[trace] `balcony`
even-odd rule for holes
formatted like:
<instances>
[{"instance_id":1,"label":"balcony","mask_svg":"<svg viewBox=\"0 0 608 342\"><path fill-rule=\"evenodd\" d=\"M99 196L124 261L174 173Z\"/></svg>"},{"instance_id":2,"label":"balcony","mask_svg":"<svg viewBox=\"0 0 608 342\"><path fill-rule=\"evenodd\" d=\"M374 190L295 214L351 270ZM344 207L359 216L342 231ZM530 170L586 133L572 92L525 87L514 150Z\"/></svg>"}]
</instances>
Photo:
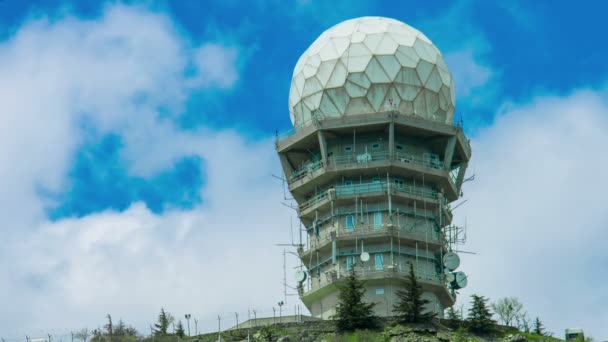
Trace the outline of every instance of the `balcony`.
<instances>
[{"instance_id":1,"label":"balcony","mask_svg":"<svg viewBox=\"0 0 608 342\"><path fill-rule=\"evenodd\" d=\"M333 240L333 234L338 242L338 246L342 245L341 242L351 241L355 239L369 239L370 241L376 238L383 239L387 237L392 237L406 240L410 240L421 243L428 243L437 247L442 245L440 238L443 236L438 232L433 230L428 232L414 231L403 226L384 224L380 226L368 225L362 225L349 229L343 227L336 229L328 228L318 237L314 237L310 238L307 244L300 251L300 256L305 257L311 251L331 248L331 243Z\"/></svg>"},{"instance_id":2,"label":"balcony","mask_svg":"<svg viewBox=\"0 0 608 342\"><path fill-rule=\"evenodd\" d=\"M313 209L318 209L326 204L331 200L349 199L355 196L366 195L387 195L390 187L391 194L403 197L409 197L414 199L423 201L428 200L436 204L439 197L437 191L419 187L403 184L398 185L384 182L372 182L370 183L343 185L339 185L318 194L306 200L299 205L299 212L301 217L311 213Z\"/></svg>"},{"instance_id":3,"label":"balcony","mask_svg":"<svg viewBox=\"0 0 608 342\"><path fill-rule=\"evenodd\" d=\"M358 154L341 154L328 157L326 166L322 161L313 162L309 161L298 168L288 179L288 185L294 195L303 195L313 190L315 184L326 182L337 176L346 172L369 168L384 169L388 172L390 168L396 168L390 173L397 174L402 174L406 177L422 173L426 174L428 183L438 183L439 187L445 189L445 194L451 201L459 198L455 184L455 175L451 175L448 171L444 169L444 164L437 155L426 153L417 155L396 151L392 159L388 151L376 151Z\"/></svg>"},{"instance_id":4,"label":"balcony","mask_svg":"<svg viewBox=\"0 0 608 342\"><path fill-rule=\"evenodd\" d=\"M334 285L344 281L345 278L352 272L343 268L335 269L321 273L319 276L311 277L307 285L301 290L300 295L304 303L315 300L317 297L322 296L335 289ZM409 266L395 265L389 265L377 270L374 266L363 267L359 266L355 267L354 272L358 279L370 283L384 283L405 278L409 275ZM417 278L422 286L427 289L431 286L440 291L440 296L452 302L455 301L445 286L445 280L443 275L437 272L426 273L420 268L416 273Z\"/></svg>"}]
</instances>

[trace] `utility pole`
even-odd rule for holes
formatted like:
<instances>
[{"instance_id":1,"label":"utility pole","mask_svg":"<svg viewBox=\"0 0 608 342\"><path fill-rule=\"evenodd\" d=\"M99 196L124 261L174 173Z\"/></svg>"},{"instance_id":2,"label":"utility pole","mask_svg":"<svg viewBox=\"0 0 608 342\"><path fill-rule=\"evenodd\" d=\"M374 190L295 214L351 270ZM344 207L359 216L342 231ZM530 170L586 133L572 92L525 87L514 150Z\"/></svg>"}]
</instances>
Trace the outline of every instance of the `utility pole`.
<instances>
[{"instance_id":1,"label":"utility pole","mask_svg":"<svg viewBox=\"0 0 608 342\"><path fill-rule=\"evenodd\" d=\"M74 342L74 333L70 331L71 337L71 342Z\"/></svg>"},{"instance_id":2,"label":"utility pole","mask_svg":"<svg viewBox=\"0 0 608 342\"><path fill-rule=\"evenodd\" d=\"M257 315L256 310L253 310L254 316L254 326L257 327Z\"/></svg>"},{"instance_id":3,"label":"utility pole","mask_svg":"<svg viewBox=\"0 0 608 342\"><path fill-rule=\"evenodd\" d=\"M47 334L48 338L48 342L52 342L52 335L51 334Z\"/></svg>"},{"instance_id":4,"label":"utility pole","mask_svg":"<svg viewBox=\"0 0 608 342\"><path fill-rule=\"evenodd\" d=\"M198 336L198 319L196 318L194 318L195 326L195 336Z\"/></svg>"},{"instance_id":5,"label":"utility pole","mask_svg":"<svg viewBox=\"0 0 608 342\"><path fill-rule=\"evenodd\" d=\"M236 312L235 311L236 323L236 327L234 328L239 329L238 313Z\"/></svg>"},{"instance_id":6,"label":"utility pole","mask_svg":"<svg viewBox=\"0 0 608 342\"><path fill-rule=\"evenodd\" d=\"M188 332L188 336L191 336L190 332L189 321L190 317L191 319L191 314L185 314L185 317L187 321Z\"/></svg>"},{"instance_id":7,"label":"utility pole","mask_svg":"<svg viewBox=\"0 0 608 342\"><path fill-rule=\"evenodd\" d=\"M221 342L221 318L219 314L218 317L218 341Z\"/></svg>"},{"instance_id":8,"label":"utility pole","mask_svg":"<svg viewBox=\"0 0 608 342\"><path fill-rule=\"evenodd\" d=\"M273 309L273 324L276 324L276 311L275 307L271 308Z\"/></svg>"}]
</instances>

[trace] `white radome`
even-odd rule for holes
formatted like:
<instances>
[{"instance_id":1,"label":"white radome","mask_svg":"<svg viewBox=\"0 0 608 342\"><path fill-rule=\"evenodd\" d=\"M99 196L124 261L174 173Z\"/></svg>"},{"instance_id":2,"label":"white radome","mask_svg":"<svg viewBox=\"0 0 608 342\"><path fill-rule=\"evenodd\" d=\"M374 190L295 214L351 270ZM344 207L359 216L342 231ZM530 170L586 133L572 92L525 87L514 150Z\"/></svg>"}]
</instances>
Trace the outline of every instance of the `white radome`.
<instances>
[{"instance_id":1,"label":"white radome","mask_svg":"<svg viewBox=\"0 0 608 342\"><path fill-rule=\"evenodd\" d=\"M443 123L452 123L455 105L454 84L451 74L440 52L424 34L409 25L393 19L381 17L362 17L342 22L325 31L301 56L295 67L291 84L289 102L291 120L296 129L326 118L394 110L407 115L412 115Z\"/></svg>"}]
</instances>

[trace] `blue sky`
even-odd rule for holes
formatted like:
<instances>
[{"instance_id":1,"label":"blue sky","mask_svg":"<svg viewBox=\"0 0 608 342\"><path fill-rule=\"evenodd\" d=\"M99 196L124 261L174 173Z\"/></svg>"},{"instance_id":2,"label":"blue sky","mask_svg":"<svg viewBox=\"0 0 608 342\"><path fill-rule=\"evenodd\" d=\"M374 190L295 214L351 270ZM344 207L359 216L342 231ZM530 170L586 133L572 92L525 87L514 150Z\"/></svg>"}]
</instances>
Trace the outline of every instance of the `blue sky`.
<instances>
[{"instance_id":1,"label":"blue sky","mask_svg":"<svg viewBox=\"0 0 608 342\"><path fill-rule=\"evenodd\" d=\"M292 71L301 53L326 29L343 20L359 16L380 15L402 20L425 33L444 54L456 81L456 119L463 118L467 134L472 137L475 162L469 170L480 180L469 186L470 202L461 210L470 227L471 245L481 256L468 261L474 274L486 274L489 260L499 262L514 252L506 242L501 248L485 249L487 245L495 246L496 234L509 241L516 241L519 233L555 239L545 249L513 261L506 272L482 278L470 290L493 297L513 295L526 299L532 314L547 318L549 327L557 334L571 322L608 336L608 331L600 326L601 306L593 320L577 310L567 318L551 313L563 307L548 307L551 298L537 298L550 283L541 281L536 288L495 286L502 276L516 275L534 279L534 270L523 266L583 238L560 227L556 236L549 219L536 221L539 211L558 222L569 222L588 237L607 221L599 199L573 211L568 219L561 217L568 206L567 193L553 192L555 183L564 191L584 191L585 198L594 198L607 183L601 180L581 190L575 180L596 176L579 166L592 158L599 167L607 163L602 150L607 115L608 44L604 44L606 4L602 2L530 1L493 2L487 1L237 1L0 1L0 97L4 119L0 123L0 162L8 166L2 172L4 225L0 229L14 245L0 254L13 259L19 248L39 250L15 265L4 265L11 278L0 290L28 302L37 296L57 299L72 293L64 317L81 317L84 326L111 309L146 327L142 314L166 304L185 311L189 298L163 299L148 305L142 300L137 310L124 306L108 307L102 300L118 296L110 289L99 289L102 298L93 304L86 294L91 285L86 279L95 279L106 271L117 284L128 280L129 268L117 266L117 255L127 255L141 271L141 280L154 273L146 259L161 265L163 277L173 278L179 261L166 261L168 254L191 268L221 269L194 261L207 258L211 250L226 256L227 264L241 262L227 255L247 247L245 242L229 246L218 241L246 230L241 211L251 212L250 224L261 229L251 238L265 245L289 237L285 228L293 214L282 205L282 188L270 175L280 173L272 144L275 131L289 130L288 94ZM597 276L597 263L608 259L601 250L592 258L583 251L568 251L579 278L593 284L607 279ZM608 302L608 293L595 287L587 290L600 297L575 298L568 302L568 311L580 303ZM204 276L198 275L154 288L168 291ZM16 305L12 309L25 312L39 328L43 315ZM489 214L520 213L522 205L531 209L501 223ZM214 317L213 310L225 310L219 302L199 312L201 317ZM38 292L17 291L19 284L30 284L34 278ZM565 293L582 284L564 282L554 293ZM562 265L546 262L547 272L560 272ZM269 296L262 296L249 305L267 306ZM277 255L269 249L258 256L260 262ZM268 266L280 280L280 264L275 261ZM66 322L58 319L47 324L68 328ZM81 314L87 306L103 313ZM42 312L51 309L31 304ZM32 329L19 321L19 329ZM101 270L91 275L85 268ZM248 309L234 306L227 311Z\"/></svg>"},{"instance_id":2,"label":"blue sky","mask_svg":"<svg viewBox=\"0 0 608 342\"><path fill-rule=\"evenodd\" d=\"M581 87L598 87L604 84L608 66L605 62L608 45L598 43L604 40L602 26L604 9L597 2L590 11L588 6L573 6L567 2L511 2L439 1L427 4L407 2L363 2L352 4L345 2L220 1L163 1L143 3L149 10L167 14L191 44L210 40L239 49L238 69L240 78L231 88L195 93L188 99L182 113L176 119L181 129L192 130L202 125L218 129L233 128L252 138L271 136L276 129L283 131L290 127L286 103L292 69L299 56L321 31L340 21L357 16L372 15L390 16L408 23L425 32L444 53L465 50L464 56L472 64L468 74L456 78L457 82L467 82L463 89L474 88L472 92L461 97L457 107L457 119L463 117L468 132L473 133L492 122L498 106L507 101L525 102L536 95L545 93L564 94ZM203 177L165 170L163 176L152 179L131 179L117 166L121 158L108 158L101 154L90 153L90 143L76 152L71 178L71 191L56 196L63 202L49 211L53 218L75 215L80 216L110 208L124 208L128 201L143 200L156 212L162 212L163 204L187 208L203 200L189 194L193 185L204 185ZM5 0L0 3L0 36L9 37L26 21L39 17L48 17L58 21L67 14L92 20L99 17L107 4L96 1L38 1L26 2ZM109 187L117 190L115 196L89 196L89 192ZM85 164L91 167L108 169L94 178L84 172ZM98 145L106 144L108 137L97 138ZM140 1L124 2L141 5Z\"/></svg>"}]
</instances>

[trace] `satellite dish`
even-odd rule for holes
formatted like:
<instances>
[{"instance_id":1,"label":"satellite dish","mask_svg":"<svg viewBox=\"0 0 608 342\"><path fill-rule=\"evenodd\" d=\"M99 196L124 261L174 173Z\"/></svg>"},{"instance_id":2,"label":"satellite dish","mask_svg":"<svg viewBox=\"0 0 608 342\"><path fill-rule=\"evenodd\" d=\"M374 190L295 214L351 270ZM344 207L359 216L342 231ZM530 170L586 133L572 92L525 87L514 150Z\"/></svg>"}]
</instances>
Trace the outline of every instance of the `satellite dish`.
<instances>
[{"instance_id":1,"label":"satellite dish","mask_svg":"<svg viewBox=\"0 0 608 342\"><path fill-rule=\"evenodd\" d=\"M466 274L460 271L458 272L453 273L455 279L451 282L452 288L456 290L459 289L466 287L468 282Z\"/></svg>"},{"instance_id":2,"label":"satellite dish","mask_svg":"<svg viewBox=\"0 0 608 342\"><path fill-rule=\"evenodd\" d=\"M443 263L445 267L452 271L458 268L460 264L460 259L456 253L452 252L449 252L444 255L443 259Z\"/></svg>"},{"instance_id":3,"label":"satellite dish","mask_svg":"<svg viewBox=\"0 0 608 342\"><path fill-rule=\"evenodd\" d=\"M369 261L370 257L369 253L365 252L363 252L362 254L361 252L360 258L362 262L366 262Z\"/></svg>"},{"instance_id":4,"label":"satellite dish","mask_svg":"<svg viewBox=\"0 0 608 342\"><path fill-rule=\"evenodd\" d=\"M446 279L446 280L449 284L450 283L454 282L455 278L454 273L448 272L445 273Z\"/></svg>"},{"instance_id":5,"label":"satellite dish","mask_svg":"<svg viewBox=\"0 0 608 342\"><path fill-rule=\"evenodd\" d=\"M307 276L307 274L303 271L300 270L295 273L295 280L300 283L302 283L306 280Z\"/></svg>"}]
</instances>

